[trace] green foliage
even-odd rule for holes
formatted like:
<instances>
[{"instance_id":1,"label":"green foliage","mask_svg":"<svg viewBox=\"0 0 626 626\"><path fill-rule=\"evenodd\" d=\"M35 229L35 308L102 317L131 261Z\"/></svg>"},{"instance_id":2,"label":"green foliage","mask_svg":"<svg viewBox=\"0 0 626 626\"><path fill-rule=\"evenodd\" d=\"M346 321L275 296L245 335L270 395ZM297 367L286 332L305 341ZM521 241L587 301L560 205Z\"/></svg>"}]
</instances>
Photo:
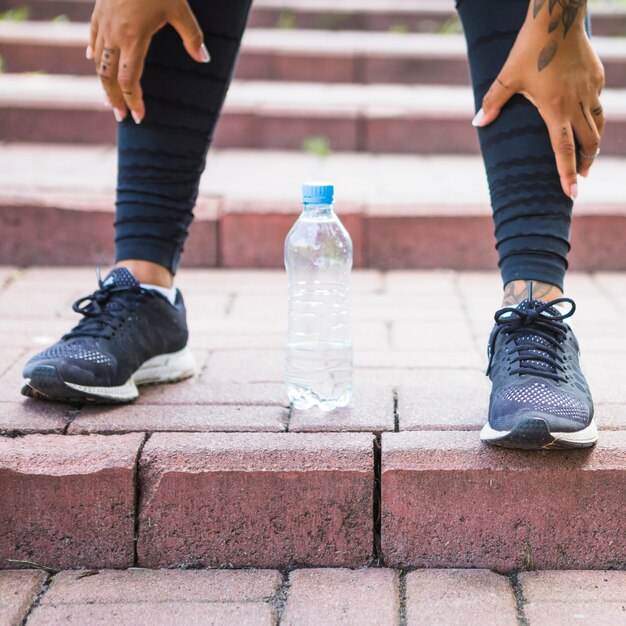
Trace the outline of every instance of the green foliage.
<instances>
[{"instance_id":1,"label":"green foliage","mask_svg":"<svg viewBox=\"0 0 626 626\"><path fill-rule=\"evenodd\" d=\"M288 30L293 30L296 26L296 16L295 12L291 10L285 9L280 12L277 19L276 26L279 29Z\"/></svg>"},{"instance_id":2,"label":"green foliage","mask_svg":"<svg viewBox=\"0 0 626 626\"><path fill-rule=\"evenodd\" d=\"M405 24L399 23L398 24L394 24L389 27L388 31L391 33L405 34L409 32L408 28Z\"/></svg>"},{"instance_id":3,"label":"green foliage","mask_svg":"<svg viewBox=\"0 0 626 626\"><path fill-rule=\"evenodd\" d=\"M332 152L330 140L326 137L320 136L312 136L306 138L303 142L302 147L303 151L309 154L320 156L329 156Z\"/></svg>"},{"instance_id":4,"label":"green foliage","mask_svg":"<svg viewBox=\"0 0 626 626\"><path fill-rule=\"evenodd\" d=\"M30 7L26 6L20 6L0 13L0 21L27 21L31 15L31 11Z\"/></svg>"},{"instance_id":5,"label":"green foliage","mask_svg":"<svg viewBox=\"0 0 626 626\"><path fill-rule=\"evenodd\" d=\"M445 21L440 27L438 31L439 34L460 34L462 31L461 23L457 17L453 17Z\"/></svg>"},{"instance_id":6,"label":"green foliage","mask_svg":"<svg viewBox=\"0 0 626 626\"><path fill-rule=\"evenodd\" d=\"M5 72L5 61L3 56L1 54L0 56L0 74Z\"/></svg>"},{"instance_id":7,"label":"green foliage","mask_svg":"<svg viewBox=\"0 0 626 626\"><path fill-rule=\"evenodd\" d=\"M53 23L67 23L70 21L68 16L63 14L56 16L50 20L52 24Z\"/></svg>"},{"instance_id":8,"label":"green foliage","mask_svg":"<svg viewBox=\"0 0 626 626\"><path fill-rule=\"evenodd\" d=\"M342 13L328 13L322 15L318 21L318 27L325 30L337 30L343 27L343 26L350 17L348 14Z\"/></svg>"}]
</instances>

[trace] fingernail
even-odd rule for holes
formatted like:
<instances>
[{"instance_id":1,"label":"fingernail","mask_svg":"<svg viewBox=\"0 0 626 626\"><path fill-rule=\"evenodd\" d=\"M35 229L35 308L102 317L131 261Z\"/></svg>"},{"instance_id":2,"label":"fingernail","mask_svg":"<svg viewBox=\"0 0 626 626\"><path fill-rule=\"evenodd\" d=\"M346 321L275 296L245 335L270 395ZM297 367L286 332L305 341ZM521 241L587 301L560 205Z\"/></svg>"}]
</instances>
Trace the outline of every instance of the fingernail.
<instances>
[{"instance_id":1,"label":"fingernail","mask_svg":"<svg viewBox=\"0 0 626 626\"><path fill-rule=\"evenodd\" d=\"M132 111L131 109L131 114L136 124L141 124L142 119L136 111Z\"/></svg>"},{"instance_id":2,"label":"fingernail","mask_svg":"<svg viewBox=\"0 0 626 626\"><path fill-rule=\"evenodd\" d=\"M113 108L114 117L118 123L123 121L125 117L126 113L122 110L117 108Z\"/></svg>"},{"instance_id":3,"label":"fingernail","mask_svg":"<svg viewBox=\"0 0 626 626\"><path fill-rule=\"evenodd\" d=\"M578 194L578 185L576 184L572 184L570 187L570 196L572 199L576 199Z\"/></svg>"},{"instance_id":4,"label":"fingernail","mask_svg":"<svg viewBox=\"0 0 626 626\"><path fill-rule=\"evenodd\" d=\"M482 108L476 113L476 114L472 121L472 126L476 127L480 126L485 116L485 114Z\"/></svg>"},{"instance_id":5,"label":"fingernail","mask_svg":"<svg viewBox=\"0 0 626 626\"><path fill-rule=\"evenodd\" d=\"M210 55L204 43L200 47L199 51L199 55L202 61L202 62L207 63L210 61Z\"/></svg>"},{"instance_id":6,"label":"fingernail","mask_svg":"<svg viewBox=\"0 0 626 626\"><path fill-rule=\"evenodd\" d=\"M94 54L91 45L88 45L86 49L86 59L91 60L94 58Z\"/></svg>"}]
</instances>

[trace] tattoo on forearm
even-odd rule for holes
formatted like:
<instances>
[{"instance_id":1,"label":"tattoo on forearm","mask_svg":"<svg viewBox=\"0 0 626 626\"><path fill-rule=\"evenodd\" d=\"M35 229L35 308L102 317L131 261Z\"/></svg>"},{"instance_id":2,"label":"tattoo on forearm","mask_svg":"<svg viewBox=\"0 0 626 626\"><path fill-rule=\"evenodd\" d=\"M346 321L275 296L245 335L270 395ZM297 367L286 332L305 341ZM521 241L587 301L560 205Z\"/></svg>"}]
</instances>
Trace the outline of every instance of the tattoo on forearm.
<instances>
[{"instance_id":1,"label":"tattoo on forearm","mask_svg":"<svg viewBox=\"0 0 626 626\"><path fill-rule=\"evenodd\" d=\"M554 33L562 24L563 28L563 38L565 39L570 29L578 17L581 11L583 16L586 11L587 0L549 0L548 5L548 11L551 18L548 24L548 33ZM556 40L552 40L541 50L538 61L538 71L541 71L548 66L556 54L558 46ZM546 2L545 0L533 0L533 18L536 18Z\"/></svg>"},{"instance_id":2,"label":"tattoo on forearm","mask_svg":"<svg viewBox=\"0 0 626 626\"><path fill-rule=\"evenodd\" d=\"M514 306L528 299L533 299L546 301L563 295L559 288L546 282L517 280L508 283L504 288L503 306Z\"/></svg>"}]
</instances>

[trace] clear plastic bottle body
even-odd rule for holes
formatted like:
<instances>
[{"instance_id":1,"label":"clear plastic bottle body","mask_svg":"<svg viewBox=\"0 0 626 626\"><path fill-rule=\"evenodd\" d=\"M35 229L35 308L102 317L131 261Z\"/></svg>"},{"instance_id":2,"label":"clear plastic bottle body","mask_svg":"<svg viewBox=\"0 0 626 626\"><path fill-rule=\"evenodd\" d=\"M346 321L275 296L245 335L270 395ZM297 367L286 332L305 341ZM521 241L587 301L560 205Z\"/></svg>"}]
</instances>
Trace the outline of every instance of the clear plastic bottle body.
<instances>
[{"instance_id":1,"label":"clear plastic bottle body","mask_svg":"<svg viewBox=\"0 0 626 626\"><path fill-rule=\"evenodd\" d=\"M345 406L350 402L352 391L352 347L349 314L349 282L352 265L352 243L348 233L333 210L332 204L305 204L303 212L292 228L285 242L285 264L288 276L289 296L288 336L286 350L286 382L289 399L297 409L307 409L316 406L325 411Z\"/></svg>"}]
</instances>

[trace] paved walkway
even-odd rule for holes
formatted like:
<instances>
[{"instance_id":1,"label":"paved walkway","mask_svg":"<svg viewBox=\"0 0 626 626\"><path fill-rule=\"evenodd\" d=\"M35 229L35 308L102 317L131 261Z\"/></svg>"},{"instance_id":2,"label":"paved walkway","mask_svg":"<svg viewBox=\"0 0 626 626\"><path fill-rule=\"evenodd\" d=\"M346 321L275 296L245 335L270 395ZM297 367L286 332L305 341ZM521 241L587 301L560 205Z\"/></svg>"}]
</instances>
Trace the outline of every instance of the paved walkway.
<instances>
[{"instance_id":1,"label":"paved walkway","mask_svg":"<svg viewBox=\"0 0 626 626\"><path fill-rule=\"evenodd\" d=\"M486 342L499 301L499 279L495 273L356 271L353 276L352 314L356 389L353 409L342 414L315 415L288 411L283 386L283 347L286 329L286 283L283 271L181 271L177 282L187 301L192 346L200 369L196 378L175 385L146 388L136 406L105 410L89 408L78 411L60 405L42 406L20 400L21 366L29 356L55 340L79 318L71 310L71 301L94 290L95 277L92 269L33 269L21 271L0 268L0 315L3 321L0 330L0 430L7 432L32 432L105 433L166 430L291 431L394 431L394 417L400 430L429 429L479 429L484 421L490 385L484 375ZM578 310L572 322L582 344L583 362L596 401L598 426L603 429L626 429L626 389L623 384L623 367L626 348L626 273L570 274L567 284L568 293L578 301ZM394 416L392 394L396 390L398 406ZM373 386L386 390L381 394L372 391ZM197 406L212 407L199 414ZM249 407L264 407L262 412Z\"/></svg>"},{"instance_id":2,"label":"paved walkway","mask_svg":"<svg viewBox=\"0 0 626 626\"><path fill-rule=\"evenodd\" d=\"M590 452L528 453L488 449L477 441L485 418L490 387L484 373L486 340L499 299L497 273L355 271L353 278L352 311L355 351L355 393L352 408L330 414L289 410L283 386L286 290L284 272L182 270L178 279L188 304L192 347L200 369L193 379L174 385L145 388L136 404L119 408L75 407L29 401L19 395L24 360L68 330L75 319L70 302L94 289L91 269L0 268L0 494L0 568L16 566L7 560L30 561L57 569L254 567L276 569L284 573L204 572L58 574L27 623L99 623L117 614L121 623L166 623L164 608L185 623L272 623L281 614L283 623L341 623L395 624L402 613L410 624L504 623L525 617L528 624L620 624L626 620L623 573L531 573L508 579L489 573L422 570L406 575L376 567L359 572L302 570L284 576L292 567L358 567L383 564L393 568L486 568L494 571L624 569L626 560L623 514L626 506L626 388L623 381L626 346L626 274L570 274L566 288L580 306L573 322L584 351L584 366L595 396L601 443ZM0 604L25 612L44 579L35 573L18 587L24 596L7 591L17 587L0 573Z\"/></svg>"},{"instance_id":3,"label":"paved walkway","mask_svg":"<svg viewBox=\"0 0 626 626\"><path fill-rule=\"evenodd\" d=\"M170 626L174 624L244 624L248 626L269 626L275 624L298 626L402 625L485 626L570 626L575 623L596 626L619 626L626 623L626 572L611 571L529 572L507 578L486 570L421 570L405 572L388 569L301 569L286 573L273 570L206 570L196 571L135 569L123 571L103 570L64 571L52 576L40 571L29 570L0 572L0 626L23 623L27 626L117 624L128 626Z\"/></svg>"}]
</instances>

